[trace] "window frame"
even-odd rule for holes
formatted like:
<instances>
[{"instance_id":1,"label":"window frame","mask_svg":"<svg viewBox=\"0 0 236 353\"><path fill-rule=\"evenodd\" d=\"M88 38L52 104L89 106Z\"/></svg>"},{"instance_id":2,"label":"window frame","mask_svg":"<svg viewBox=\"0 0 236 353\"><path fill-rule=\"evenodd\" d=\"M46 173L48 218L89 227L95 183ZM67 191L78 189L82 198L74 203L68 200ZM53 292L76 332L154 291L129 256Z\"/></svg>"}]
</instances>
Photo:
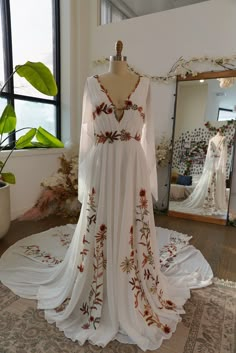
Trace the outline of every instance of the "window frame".
<instances>
[{"instance_id":1,"label":"window frame","mask_svg":"<svg viewBox=\"0 0 236 353\"><path fill-rule=\"evenodd\" d=\"M57 84L58 90L58 94L52 99L31 96L14 93L14 82L12 74L14 70L13 63L13 49L14 44L12 41L11 18L10 7L10 0L0 0L0 15L2 19L2 29L3 47L4 80L12 75L4 91L2 92L1 97L7 99L7 103L11 103L13 107L15 106L14 101L18 100L39 103L43 103L53 105L55 108L56 137L61 139L61 77L60 73L61 69L60 54L60 0L52 0L52 27L53 41L52 45L53 51L53 74ZM14 133L9 136L10 146L4 150L11 149L13 145L16 138L16 134ZM37 150L37 147L33 148Z\"/></svg>"}]
</instances>

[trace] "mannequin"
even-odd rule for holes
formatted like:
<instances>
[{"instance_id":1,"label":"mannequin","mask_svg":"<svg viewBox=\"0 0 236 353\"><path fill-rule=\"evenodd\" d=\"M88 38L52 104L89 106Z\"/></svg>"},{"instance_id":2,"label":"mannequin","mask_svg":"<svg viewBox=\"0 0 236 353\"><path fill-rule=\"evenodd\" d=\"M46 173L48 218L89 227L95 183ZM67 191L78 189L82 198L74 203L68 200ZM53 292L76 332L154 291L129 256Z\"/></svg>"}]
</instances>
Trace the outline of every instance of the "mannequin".
<instances>
[{"instance_id":1,"label":"mannequin","mask_svg":"<svg viewBox=\"0 0 236 353\"><path fill-rule=\"evenodd\" d=\"M128 98L130 94L135 88L139 82L140 78L138 75L131 72L129 70L127 62L127 57L121 55L123 47L123 43L120 41L116 41L116 56L110 56L110 59L108 72L99 76L99 81L107 91L113 103L116 108L116 115L119 120L122 119L125 102Z\"/></svg>"}]
</instances>

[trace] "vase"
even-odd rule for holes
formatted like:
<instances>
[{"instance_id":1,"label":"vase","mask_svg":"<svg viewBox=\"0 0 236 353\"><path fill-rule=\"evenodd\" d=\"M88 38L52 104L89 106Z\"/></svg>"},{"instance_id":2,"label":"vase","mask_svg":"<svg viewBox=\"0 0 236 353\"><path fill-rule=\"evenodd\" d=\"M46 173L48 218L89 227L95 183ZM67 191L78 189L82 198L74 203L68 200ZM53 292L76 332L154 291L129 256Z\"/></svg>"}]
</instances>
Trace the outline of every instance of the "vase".
<instances>
[{"instance_id":1,"label":"vase","mask_svg":"<svg viewBox=\"0 0 236 353\"><path fill-rule=\"evenodd\" d=\"M5 236L9 229L11 220L10 207L10 185L0 181L0 239Z\"/></svg>"}]
</instances>

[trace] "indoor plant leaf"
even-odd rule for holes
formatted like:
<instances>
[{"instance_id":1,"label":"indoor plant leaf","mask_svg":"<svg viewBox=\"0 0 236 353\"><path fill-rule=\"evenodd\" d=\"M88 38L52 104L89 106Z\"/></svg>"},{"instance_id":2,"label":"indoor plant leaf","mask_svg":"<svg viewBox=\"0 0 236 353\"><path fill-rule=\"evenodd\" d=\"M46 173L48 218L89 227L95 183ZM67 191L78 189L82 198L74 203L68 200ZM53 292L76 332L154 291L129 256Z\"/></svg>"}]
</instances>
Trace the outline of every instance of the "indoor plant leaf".
<instances>
[{"instance_id":1,"label":"indoor plant leaf","mask_svg":"<svg viewBox=\"0 0 236 353\"><path fill-rule=\"evenodd\" d=\"M37 130L36 128L31 128L33 129L29 129L31 130L29 131L24 135L19 138L16 142L16 147L17 149L21 149L25 147L31 142L35 135Z\"/></svg>"},{"instance_id":2,"label":"indoor plant leaf","mask_svg":"<svg viewBox=\"0 0 236 353\"><path fill-rule=\"evenodd\" d=\"M14 184L16 183L15 176L13 173L1 173L1 180L10 184Z\"/></svg>"},{"instance_id":3,"label":"indoor plant leaf","mask_svg":"<svg viewBox=\"0 0 236 353\"><path fill-rule=\"evenodd\" d=\"M44 144L45 147L49 147L62 148L64 147L64 144L58 139L47 131L41 127L40 126L37 130L36 137L38 141L39 142L43 144Z\"/></svg>"},{"instance_id":4,"label":"indoor plant leaf","mask_svg":"<svg viewBox=\"0 0 236 353\"><path fill-rule=\"evenodd\" d=\"M1 116L0 121L0 134L7 133L14 131L16 124L16 115L13 106L10 104L8 104L5 108Z\"/></svg>"},{"instance_id":5,"label":"indoor plant leaf","mask_svg":"<svg viewBox=\"0 0 236 353\"><path fill-rule=\"evenodd\" d=\"M32 62L28 61L23 65L17 65L15 68L18 75L25 78L32 86L45 95L54 96L57 94L57 86L54 78L51 72L43 63L39 62Z\"/></svg>"}]
</instances>

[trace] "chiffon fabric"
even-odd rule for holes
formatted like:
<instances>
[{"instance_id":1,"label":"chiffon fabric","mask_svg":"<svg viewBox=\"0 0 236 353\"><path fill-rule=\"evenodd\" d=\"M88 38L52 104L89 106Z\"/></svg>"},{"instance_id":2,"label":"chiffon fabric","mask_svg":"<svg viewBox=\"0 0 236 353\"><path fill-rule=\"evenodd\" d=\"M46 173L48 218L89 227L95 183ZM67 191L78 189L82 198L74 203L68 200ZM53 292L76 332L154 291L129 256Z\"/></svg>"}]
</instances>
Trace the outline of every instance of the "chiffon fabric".
<instances>
[{"instance_id":1,"label":"chiffon fabric","mask_svg":"<svg viewBox=\"0 0 236 353\"><path fill-rule=\"evenodd\" d=\"M68 337L82 345L87 340L92 343L103 347L114 338L122 342L137 344L143 350L159 348L163 340L171 337L184 312L183 305L190 296L190 289L210 285L213 275L209 265L200 252L188 243L189 237L174 232L175 241L171 240L172 231L155 227L153 214L152 195L157 200L157 185L154 132L152 118L149 112L149 78L138 77L137 83L125 102L121 120L117 118L117 108L113 103L108 91L102 86L99 76L87 78L84 94L79 163L79 198L82 203L81 213L71 241L62 261L55 261L52 267L49 260L57 249L50 243L49 235L37 235L34 239L35 244L42 242L44 262L37 261L38 251L32 253L33 247L25 240L24 244L18 244L7 250L0 261L0 280L14 292L23 297L38 300L38 308L45 310L45 318L51 323L56 323L57 327Z\"/></svg>"},{"instance_id":2,"label":"chiffon fabric","mask_svg":"<svg viewBox=\"0 0 236 353\"><path fill-rule=\"evenodd\" d=\"M208 148L204 165L203 172L194 190L186 200L175 204L175 210L181 210L183 208L188 209L188 211L193 210L208 215L223 215L227 213L227 208L226 179L227 148L226 137L218 133L209 140Z\"/></svg>"}]
</instances>

